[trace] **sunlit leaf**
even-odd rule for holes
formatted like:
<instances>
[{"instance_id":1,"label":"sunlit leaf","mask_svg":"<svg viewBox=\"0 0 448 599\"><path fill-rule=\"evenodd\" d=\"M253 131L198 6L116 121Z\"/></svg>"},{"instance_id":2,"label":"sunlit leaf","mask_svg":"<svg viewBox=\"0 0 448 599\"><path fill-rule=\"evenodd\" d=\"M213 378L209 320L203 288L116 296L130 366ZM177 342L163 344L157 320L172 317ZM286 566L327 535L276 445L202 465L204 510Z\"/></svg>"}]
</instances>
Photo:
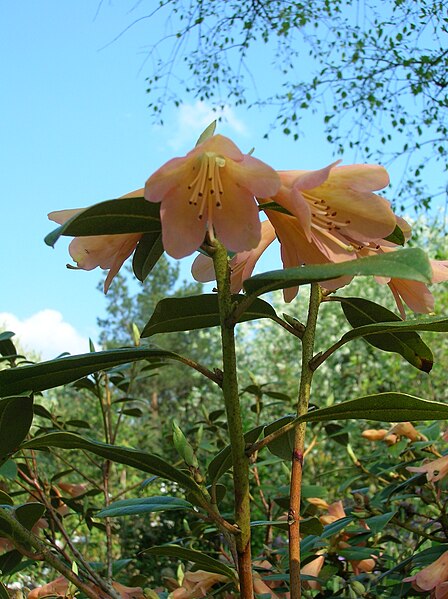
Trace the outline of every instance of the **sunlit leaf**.
<instances>
[{"instance_id":1,"label":"sunlit leaf","mask_svg":"<svg viewBox=\"0 0 448 599\"><path fill-rule=\"evenodd\" d=\"M156 232L161 230L160 217L160 204L148 201L141 197L133 197L131 198L122 198L104 201L87 208L73 217L46 236L45 241L47 245L53 246L60 236L92 236L131 233L139 233Z\"/></svg>"},{"instance_id":2,"label":"sunlit leaf","mask_svg":"<svg viewBox=\"0 0 448 599\"><path fill-rule=\"evenodd\" d=\"M226 472L232 467L231 447L228 445L218 453L217 453L208 466L208 474L212 482L216 482ZM246 444L251 444L257 441L263 429L263 426L258 426L245 433L244 437Z\"/></svg>"},{"instance_id":3,"label":"sunlit leaf","mask_svg":"<svg viewBox=\"0 0 448 599\"><path fill-rule=\"evenodd\" d=\"M189 510L193 510L193 505L189 502L181 498L166 496L155 496L151 497L147 497L116 501L100 511L95 516L99 518L108 517L135 515L147 513L166 511Z\"/></svg>"},{"instance_id":4,"label":"sunlit leaf","mask_svg":"<svg viewBox=\"0 0 448 599\"><path fill-rule=\"evenodd\" d=\"M137 348L126 348L103 351L60 358L53 360L16 368L0 370L0 397L16 394L30 390L36 392L73 382L92 373L119 365L140 360L178 359L178 355L165 350L141 347Z\"/></svg>"},{"instance_id":5,"label":"sunlit leaf","mask_svg":"<svg viewBox=\"0 0 448 599\"><path fill-rule=\"evenodd\" d=\"M22 445L22 448L43 449L54 447L65 449L82 449L112 461L134 467L141 471L159 476L176 482L184 488L197 492L199 488L189 475L178 469L156 455L129 448L111 445L83 437L73 433L59 432L40 435Z\"/></svg>"},{"instance_id":6,"label":"sunlit leaf","mask_svg":"<svg viewBox=\"0 0 448 599\"><path fill-rule=\"evenodd\" d=\"M244 283L244 288L247 293L260 295L274 290L288 288L313 282L325 281L345 275L378 276L408 279L429 283L432 277L432 270L426 254L420 248L413 248L344 262L319 265L310 265L267 272L247 279Z\"/></svg>"}]
</instances>

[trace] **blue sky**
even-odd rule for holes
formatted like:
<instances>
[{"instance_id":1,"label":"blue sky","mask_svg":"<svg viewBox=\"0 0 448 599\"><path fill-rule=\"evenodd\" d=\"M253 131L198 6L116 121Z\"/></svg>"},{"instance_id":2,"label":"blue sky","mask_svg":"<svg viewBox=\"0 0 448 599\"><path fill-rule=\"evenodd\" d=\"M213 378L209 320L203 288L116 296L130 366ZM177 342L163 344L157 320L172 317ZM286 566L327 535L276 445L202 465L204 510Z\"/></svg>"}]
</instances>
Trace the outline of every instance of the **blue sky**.
<instances>
[{"instance_id":1,"label":"blue sky","mask_svg":"<svg viewBox=\"0 0 448 599\"><path fill-rule=\"evenodd\" d=\"M86 337L97 337L96 318L105 314L105 299L95 287L103 277L100 271L85 272L66 270L68 241L59 241L54 250L44 245L43 238L53 227L45 215L52 210L82 207L120 195L142 186L150 174L172 156L185 154L194 144L201 131L213 118L207 105L189 100L180 109L167 111L165 127L152 125L145 83L149 68L144 62L148 41L159 36L164 23L154 20L138 23L113 43L108 44L140 14L129 12L133 2L103 3L97 15L98 3L94 0L67 2L57 0L10 2L0 0L0 76L2 83L0 102L2 229L0 245L2 291L0 309L0 323L21 334L23 344L38 349L47 358L66 350L74 352L88 351ZM219 132L228 135L245 151L255 146L255 155L276 168L320 168L333 160L332 149L325 141L319 118L306 124L304 141L296 143L275 132L266 141L261 137L274 117L271 111L245 110L225 110L227 122L219 126ZM264 74L275 85L275 72ZM187 260L182 275L188 278Z\"/></svg>"}]
</instances>

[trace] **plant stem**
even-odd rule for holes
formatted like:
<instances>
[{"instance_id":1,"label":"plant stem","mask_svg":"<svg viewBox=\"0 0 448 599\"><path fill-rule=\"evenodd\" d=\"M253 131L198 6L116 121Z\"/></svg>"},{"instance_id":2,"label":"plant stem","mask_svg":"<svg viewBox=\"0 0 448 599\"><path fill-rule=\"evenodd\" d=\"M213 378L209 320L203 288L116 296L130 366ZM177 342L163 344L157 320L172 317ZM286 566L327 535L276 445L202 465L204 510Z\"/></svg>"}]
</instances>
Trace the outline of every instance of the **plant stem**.
<instances>
[{"instance_id":1,"label":"plant stem","mask_svg":"<svg viewBox=\"0 0 448 599\"><path fill-rule=\"evenodd\" d=\"M288 516L289 530L290 592L291 599L299 599L301 595L300 560L300 509L304 446L306 423L301 423L295 428L290 489L290 504ZM310 365L313 354L317 319L319 307L321 300L321 291L318 283L312 283L311 288L307 323L302 340L302 358L301 375L298 398L297 411L297 418L307 413L308 409L313 371Z\"/></svg>"},{"instance_id":2,"label":"plant stem","mask_svg":"<svg viewBox=\"0 0 448 599\"><path fill-rule=\"evenodd\" d=\"M222 388L226 411L233 466L235 509L235 523L241 533L235 537L240 585L240 598L245 599L253 599L253 588L250 541L250 500L249 477L249 460L245 453L245 443L243 432L236 367L236 359L233 314L233 308L230 287L230 273L226 248L216 239L213 242L213 258L218 290L223 360L223 373Z\"/></svg>"},{"instance_id":3,"label":"plant stem","mask_svg":"<svg viewBox=\"0 0 448 599\"><path fill-rule=\"evenodd\" d=\"M22 526L15 518L9 508L0 507L1 520L9 525L12 533L7 535L14 543L19 551L25 555L30 556L41 561L44 561L60 573L71 582L88 597L91 599L98 599L99 593L88 584L81 580L72 570L72 569L59 559L52 551L51 547L39 539L31 532ZM30 545L33 549L37 551L36 555L27 551L26 546Z\"/></svg>"}]
</instances>

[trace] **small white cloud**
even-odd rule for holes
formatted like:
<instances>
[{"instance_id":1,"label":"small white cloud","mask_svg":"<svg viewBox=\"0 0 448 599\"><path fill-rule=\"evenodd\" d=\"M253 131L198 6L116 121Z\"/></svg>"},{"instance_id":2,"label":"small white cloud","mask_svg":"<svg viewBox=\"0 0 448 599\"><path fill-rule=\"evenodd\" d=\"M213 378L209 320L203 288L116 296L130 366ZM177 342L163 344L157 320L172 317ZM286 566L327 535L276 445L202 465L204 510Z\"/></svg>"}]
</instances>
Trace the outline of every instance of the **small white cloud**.
<instances>
[{"instance_id":1,"label":"small white cloud","mask_svg":"<svg viewBox=\"0 0 448 599\"><path fill-rule=\"evenodd\" d=\"M70 324L64 321L63 316L58 310L46 309L38 312L29 317L22 320L10 313L0 313L0 330L9 330L15 332L15 337L11 340L17 342L21 350L30 355L37 355L43 360L51 359L66 351L72 354L89 352L89 344L88 339L84 337Z\"/></svg>"},{"instance_id":2,"label":"small white cloud","mask_svg":"<svg viewBox=\"0 0 448 599\"><path fill-rule=\"evenodd\" d=\"M197 101L192 104L181 104L177 112L177 121L175 129L176 133L170 139L168 143L171 148L176 151L182 148L186 144L191 145L191 140L192 131L197 131L199 136L201 131L207 127L211 122L222 117L222 124L221 128L227 129L234 133L246 136L248 132L245 123L238 118L233 109L229 106L224 106L222 109L214 110L205 102L201 101Z\"/></svg>"}]
</instances>

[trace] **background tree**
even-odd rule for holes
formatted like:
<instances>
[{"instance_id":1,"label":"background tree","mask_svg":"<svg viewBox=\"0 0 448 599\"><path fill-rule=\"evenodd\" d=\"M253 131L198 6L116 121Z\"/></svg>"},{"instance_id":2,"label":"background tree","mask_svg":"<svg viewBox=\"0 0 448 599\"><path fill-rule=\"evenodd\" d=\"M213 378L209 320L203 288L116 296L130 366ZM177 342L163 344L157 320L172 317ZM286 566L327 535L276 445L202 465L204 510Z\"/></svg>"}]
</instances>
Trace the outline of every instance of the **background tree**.
<instances>
[{"instance_id":1,"label":"background tree","mask_svg":"<svg viewBox=\"0 0 448 599\"><path fill-rule=\"evenodd\" d=\"M447 3L440 0L388 0L379 3L373 0L313 0L306 3L281 0L256 0L249 2L206 0L162 0L156 9L137 20L166 18L166 33L151 43L148 56L151 67L148 79L149 107L161 122L168 104L180 105L188 97L207 101L216 109L244 104L273 108L276 113L271 128L278 128L297 139L301 136L304 120L314 113L322 117L328 141L335 145L335 153L342 154L348 150L360 160L378 161L387 164L398 161L404 174L395 199L403 207L412 205L429 207L431 199L444 198L446 177L430 187L423 181L422 172L427 165L437 163L442 171L446 163L448 128L447 114L448 98ZM272 69L272 77L265 78L266 69Z\"/></svg>"}]
</instances>

